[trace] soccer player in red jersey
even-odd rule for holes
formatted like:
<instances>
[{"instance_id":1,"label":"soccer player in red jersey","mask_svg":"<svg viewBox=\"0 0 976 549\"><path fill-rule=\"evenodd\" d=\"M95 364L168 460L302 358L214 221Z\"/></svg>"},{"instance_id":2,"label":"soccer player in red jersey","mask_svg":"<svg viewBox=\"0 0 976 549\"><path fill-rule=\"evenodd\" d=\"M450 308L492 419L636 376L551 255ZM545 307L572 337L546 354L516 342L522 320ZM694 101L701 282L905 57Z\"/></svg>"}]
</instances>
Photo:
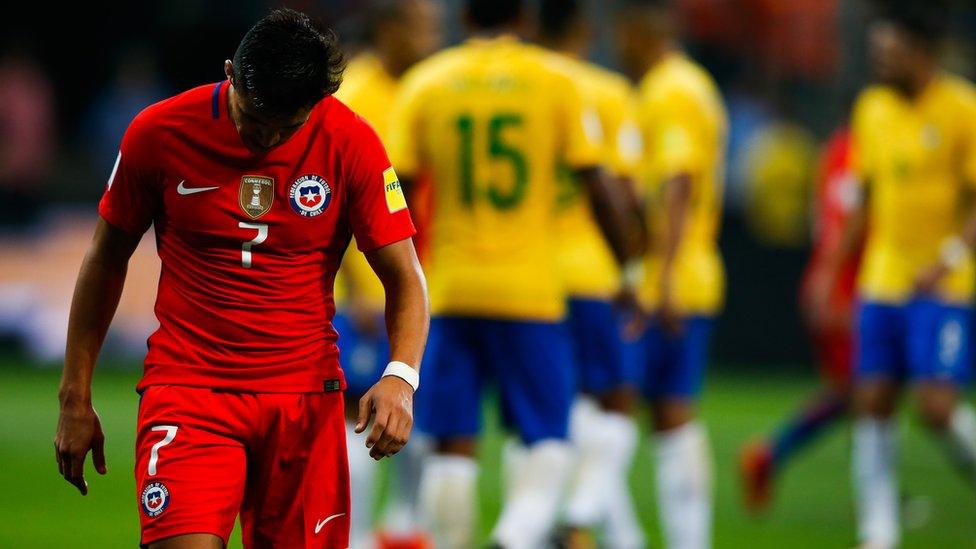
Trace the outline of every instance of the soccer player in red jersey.
<instances>
[{"instance_id":1,"label":"soccer player in red jersey","mask_svg":"<svg viewBox=\"0 0 976 549\"><path fill-rule=\"evenodd\" d=\"M824 149L817 186L814 219L813 250L801 285L800 300L809 333L825 383L825 388L784 423L770 439L751 442L742 451L740 464L746 505L753 511L762 511L770 501L774 476L797 452L845 414L848 408L853 356L851 322L854 300L854 291L860 253L846 260L826 306L819 306L810 296L810 280L838 250L846 223L859 198L859 193L850 168L850 137L848 128L841 128L832 135Z\"/></svg>"},{"instance_id":2,"label":"soccer player in red jersey","mask_svg":"<svg viewBox=\"0 0 976 549\"><path fill-rule=\"evenodd\" d=\"M333 326L333 279L352 235L386 289L386 320L392 360L384 376L360 400L359 432L375 417L366 444L375 460L394 454L407 442L412 426L412 402L429 321L425 283L411 240L414 230L396 175L375 132L332 95L339 85L343 63L335 38L300 12L276 9L246 33L232 60L225 61L226 81L198 87L147 108L130 124L98 210L101 217L78 279L71 310L55 448L60 473L85 495L84 461L90 449L95 470L105 475L104 436L91 399L91 379L96 359L121 292L130 255L148 226L154 225L162 270L155 311L161 326L149 339L138 416L135 477L142 529L141 545L152 548L223 548L239 513L245 547L344 548L348 546L349 486L343 411L343 380Z\"/></svg>"}]
</instances>

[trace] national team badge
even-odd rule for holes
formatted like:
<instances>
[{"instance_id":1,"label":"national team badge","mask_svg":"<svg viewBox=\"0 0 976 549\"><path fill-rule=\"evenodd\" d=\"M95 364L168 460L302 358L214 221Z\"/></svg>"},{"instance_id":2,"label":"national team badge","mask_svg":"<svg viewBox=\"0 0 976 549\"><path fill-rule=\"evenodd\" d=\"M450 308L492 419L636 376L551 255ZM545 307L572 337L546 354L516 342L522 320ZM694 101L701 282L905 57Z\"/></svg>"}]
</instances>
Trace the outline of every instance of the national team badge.
<instances>
[{"instance_id":1,"label":"national team badge","mask_svg":"<svg viewBox=\"0 0 976 549\"><path fill-rule=\"evenodd\" d=\"M264 215L270 210L273 201L274 193L274 182L273 178L263 176L251 175L246 175L241 178L239 193L239 204L243 211L252 219L256 219Z\"/></svg>"},{"instance_id":2,"label":"national team badge","mask_svg":"<svg viewBox=\"0 0 976 549\"><path fill-rule=\"evenodd\" d=\"M146 485L142 492L141 501L144 512L150 517L155 517L163 513L168 506L170 498L168 489L162 482L153 482Z\"/></svg>"},{"instance_id":3,"label":"national team badge","mask_svg":"<svg viewBox=\"0 0 976 549\"><path fill-rule=\"evenodd\" d=\"M292 183L289 193L290 203L294 212L304 217L314 217L320 215L328 206L331 200L332 190L327 181L315 174L307 174L300 177Z\"/></svg>"}]
</instances>

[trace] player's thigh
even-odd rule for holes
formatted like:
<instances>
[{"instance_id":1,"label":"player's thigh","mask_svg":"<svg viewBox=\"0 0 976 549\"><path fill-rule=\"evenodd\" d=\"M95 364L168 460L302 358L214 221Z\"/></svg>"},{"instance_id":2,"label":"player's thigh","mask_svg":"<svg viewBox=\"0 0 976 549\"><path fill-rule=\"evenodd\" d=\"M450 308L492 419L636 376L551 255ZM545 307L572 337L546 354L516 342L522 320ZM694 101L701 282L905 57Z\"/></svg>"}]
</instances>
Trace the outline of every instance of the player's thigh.
<instances>
[{"instance_id":1,"label":"player's thigh","mask_svg":"<svg viewBox=\"0 0 976 549\"><path fill-rule=\"evenodd\" d=\"M149 544L147 549L223 549L225 545L224 541L219 537L211 534L186 534L172 537Z\"/></svg>"},{"instance_id":2,"label":"player's thigh","mask_svg":"<svg viewBox=\"0 0 976 549\"><path fill-rule=\"evenodd\" d=\"M436 317L432 319L424 363L421 373L421 388L415 396L415 416L417 429L437 440L474 437L480 429L481 374L477 358L479 352L478 343L472 336L475 328L473 319L454 317Z\"/></svg>"},{"instance_id":3,"label":"player's thigh","mask_svg":"<svg viewBox=\"0 0 976 549\"><path fill-rule=\"evenodd\" d=\"M972 375L972 328L973 310L968 307L942 303L932 300L920 300L910 304L908 311L908 340L909 376L914 384L933 382L954 385L960 385L970 382Z\"/></svg>"},{"instance_id":4,"label":"player's thigh","mask_svg":"<svg viewBox=\"0 0 976 549\"><path fill-rule=\"evenodd\" d=\"M339 392L300 394L259 394L260 404L258 422L265 427L250 444L246 493L241 511L242 537L245 547L302 547L310 549L343 548L348 547L350 500L349 475L342 396ZM351 450L367 452L365 446Z\"/></svg>"},{"instance_id":5,"label":"player's thigh","mask_svg":"<svg viewBox=\"0 0 976 549\"><path fill-rule=\"evenodd\" d=\"M905 306L868 302L859 304L856 323L854 376L856 384L868 383L876 379L898 380L904 377L907 354L907 345L905 339Z\"/></svg>"},{"instance_id":6,"label":"player's thigh","mask_svg":"<svg viewBox=\"0 0 976 549\"><path fill-rule=\"evenodd\" d=\"M505 417L510 426L516 429L524 442L530 444L546 439L566 439L568 432L569 413L575 390L575 367L568 329L563 323L491 320L485 323L481 332L489 354L490 367L499 385Z\"/></svg>"},{"instance_id":7,"label":"player's thigh","mask_svg":"<svg viewBox=\"0 0 976 549\"><path fill-rule=\"evenodd\" d=\"M567 319L577 370L578 390L586 394L601 395L633 383L632 369L627 368L620 318L611 302L593 299L572 299L569 303L570 314Z\"/></svg>"},{"instance_id":8,"label":"player's thigh","mask_svg":"<svg viewBox=\"0 0 976 549\"><path fill-rule=\"evenodd\" d=\"M142 530L142 543L146 544L180 535L195 533L209 533L226 542L239 509L245 484L246 458L238 433L237 396L217 393L206 389L169 386L151 386L144 392L140 405L136 446L135 480Z\"/></svg>"}]
</instances>

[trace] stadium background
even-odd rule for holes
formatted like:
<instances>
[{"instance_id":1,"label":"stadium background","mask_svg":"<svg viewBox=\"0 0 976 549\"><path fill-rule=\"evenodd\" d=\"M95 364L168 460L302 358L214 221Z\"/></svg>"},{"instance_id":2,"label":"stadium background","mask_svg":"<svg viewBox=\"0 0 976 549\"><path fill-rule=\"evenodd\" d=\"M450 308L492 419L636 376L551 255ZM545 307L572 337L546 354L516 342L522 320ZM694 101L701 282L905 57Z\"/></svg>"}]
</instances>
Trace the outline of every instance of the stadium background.
<instances>
[{"instance_id":1,"label":"stadium background","mask_svg":"<svg viewBox=\"0 0 976 549\"><path fill-rule=\"evenodd\" d=\"M222 78L222 65L248 27L277 2L188 0L180 2L79 3L66 6L37 2L11 7L0 20L0 547L129 547L137 537L131 470L136 395L132 390L152 318L156 263L149 237L139 250L95 385L95 403L108 434L110 476L91 480L92 494L83 500L57 476L50 445L56 420L56 383L72 284L90 235L95 208L125 126L142 107L184 89ZM866 0L676 0L688 50L716 76L725 95L733 126L721 247L728 267L728 303L718 325L703 412L715 442L718 483L716 538L719 547L842 547L854 541L846 436L839 432L804 457L785 478L775 510L762 520L751 520L739 507L734 465L737 446L754 433L766 429L814 388L815 378L795 305L796 289L808 247L810 194L820 144L844 119L847 104L866 79L864 30L871 3ZM973 495L957 482L940 455L906 417L902 460L909 547L975 547ZM952 3L951 32L944 64L969 78L976 73L976 8L967 0ZM316 14L339 31L343 42L354 48L361 32L365 3L353 0L285 2L286 6ZM596 36L591 58L613 68L611 27L617 1L589 1ZM483 449L487 472L482 478L484 529L498 508L497 457L499 437L496 431ZM645 448L632 475L642 518L656 532L651 465ZM444 15L449 44L460 40L459 0L447 0Z\"/></svg>"}]
</instances>

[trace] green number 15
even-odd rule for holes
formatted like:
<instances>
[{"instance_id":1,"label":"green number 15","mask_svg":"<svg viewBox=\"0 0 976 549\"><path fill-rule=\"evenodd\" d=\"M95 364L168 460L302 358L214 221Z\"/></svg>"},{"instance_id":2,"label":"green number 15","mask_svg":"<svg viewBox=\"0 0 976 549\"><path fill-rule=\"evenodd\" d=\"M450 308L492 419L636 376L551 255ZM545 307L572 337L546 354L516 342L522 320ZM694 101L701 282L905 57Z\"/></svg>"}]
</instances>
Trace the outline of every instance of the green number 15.
<instances>
[{"instance_id":1,"label":"green number 15","mask_svg":"<svg viewBox=\"0 0 976 549\"><path fill-rule=\"evenodd\" d=\"M487 152L490 160L499 160L508 162L511 166L514 177L514 183L507 189L495 181L488 181L484 195L477 194L473 173L475 120L469 115L458 117L457 126L460 136L460 163L461 201L465 206L472 206L477 198L486 197L491 205L500 210L513 208L524 198L528 181L528 166L523 153L503 141L504 128L522 126L522 117L515 114L498 114L488 119L488 135Z\"/></svg>"}]
</instances>

